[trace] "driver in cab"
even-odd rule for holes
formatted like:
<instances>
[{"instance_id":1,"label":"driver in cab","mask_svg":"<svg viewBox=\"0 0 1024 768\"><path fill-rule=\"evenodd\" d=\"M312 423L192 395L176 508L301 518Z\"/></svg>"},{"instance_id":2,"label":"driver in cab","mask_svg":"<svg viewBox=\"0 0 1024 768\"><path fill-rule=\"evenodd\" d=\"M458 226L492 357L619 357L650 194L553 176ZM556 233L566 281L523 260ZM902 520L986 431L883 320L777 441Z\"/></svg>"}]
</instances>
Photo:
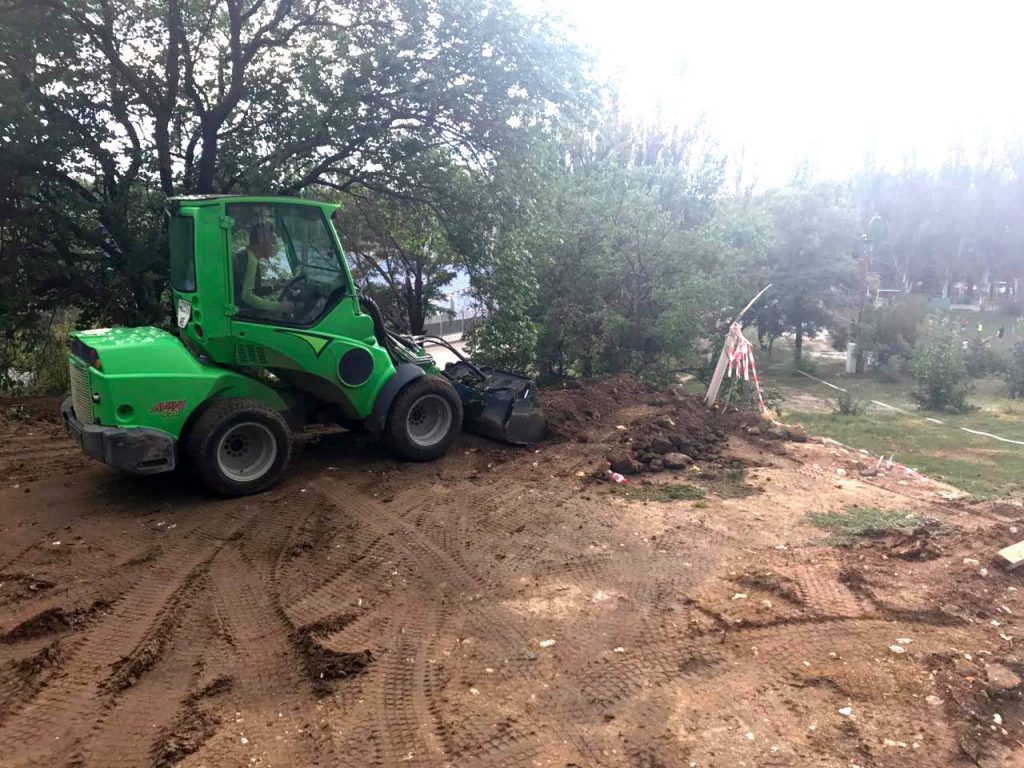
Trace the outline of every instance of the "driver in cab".
<instances>
[{"instance_id":1,"label":"driver in cab","mask_svg":"<svg viewBox=\"0 0 1024 768\"><path fill-rule=\"evenodd\" d=\"M274 299L262 294L263 282L270 279L268 272L272 272L272 263L277 255L278 239L273 220L257 220L249 229L248 246L234 255L234 276L238 303L244 307L280 319L293 319L296 308L294 303L286 299Z\"/></svg>"}]
</instances>

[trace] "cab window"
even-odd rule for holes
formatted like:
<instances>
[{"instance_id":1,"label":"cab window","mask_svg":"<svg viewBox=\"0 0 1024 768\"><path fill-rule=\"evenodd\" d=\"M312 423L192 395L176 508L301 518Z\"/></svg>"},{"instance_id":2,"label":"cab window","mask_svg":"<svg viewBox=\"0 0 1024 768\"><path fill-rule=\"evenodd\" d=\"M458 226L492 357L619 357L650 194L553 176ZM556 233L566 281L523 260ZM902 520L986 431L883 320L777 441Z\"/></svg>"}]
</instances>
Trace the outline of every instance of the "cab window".
<instances>
[{"instance_id":1,"label":"cab window","mask_svg":"<svg viewBox=\"0 0 1024 768\"><path fill-rule=\"evenodd\" d=\"M174 289L181 292L194 292L196 288L196 276L194 254L194 218L178 215L171 215L168 221L168 233L171 264L171 284Z\"/></svg>"},{"instance_id":2,"label":"cab window","mask_svg":"<svg viewBox=\"0 0 1024 768\"><path fill-rule=\"evenodd\" d=\"M320 318L326 310L330 296L346 284L346 276L325 217L319 208L294 204L235 204L227 206L227 214L232 219L231 244L234 297L241 318L270 323L311 324Z\"/></svg>"}]
</instances>

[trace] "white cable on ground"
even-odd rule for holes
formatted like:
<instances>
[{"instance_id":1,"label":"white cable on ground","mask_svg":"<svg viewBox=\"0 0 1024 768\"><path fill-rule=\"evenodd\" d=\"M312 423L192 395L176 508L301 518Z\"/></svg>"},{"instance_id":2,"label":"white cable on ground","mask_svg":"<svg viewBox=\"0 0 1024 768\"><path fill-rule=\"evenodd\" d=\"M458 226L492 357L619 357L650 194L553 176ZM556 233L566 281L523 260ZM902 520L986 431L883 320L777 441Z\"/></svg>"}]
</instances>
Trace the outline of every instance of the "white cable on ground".
<instances>
[{"instance_id":1,"label":"white cable on ground","mask_svg":"<svg viewBox=\"0 0 1024 768\"><path fill-rule=\"evenodd\" d=\"M971 429L964 427L959 427L960 430L973 434L993 439L1010 444L1020 445L1024 445L1024 441L1020 441L1007 438L981 431ZM885 409L895 411L913 417L918 415L910 412L877 400L871 400L870 402ZM811 379L838 391L847 392L847 390L831 383L813 376L797 369L796 372ZM930 422L944 426L944 422L930 417L920 417Z\"/></svg>"},{"instance_id":2,"label":"white cable on ground","mask_svg":"<svg viewBox=\"0 0 1024 768\"><path fill-rule=\"evenodd\" d=\"M847 392L847 390L845 389L818 378L798 369L795 369L796 373L798 373L804 376L827 386L833 389L843 392Z\"/></svg>"},{"instance_id":3,"label":"white cable on ground","mask_svg":"<svg viewBox=\"0 0 1024 768\"><path fill-rule=\"evenodd\" d=\"M1024 441L1019 441L1006 438L980 431L974 430L964 427L959 427L963 431L977 435L983 436L1004 442L1019 445L1024 445Z\"/></svg>"}]
</instances>

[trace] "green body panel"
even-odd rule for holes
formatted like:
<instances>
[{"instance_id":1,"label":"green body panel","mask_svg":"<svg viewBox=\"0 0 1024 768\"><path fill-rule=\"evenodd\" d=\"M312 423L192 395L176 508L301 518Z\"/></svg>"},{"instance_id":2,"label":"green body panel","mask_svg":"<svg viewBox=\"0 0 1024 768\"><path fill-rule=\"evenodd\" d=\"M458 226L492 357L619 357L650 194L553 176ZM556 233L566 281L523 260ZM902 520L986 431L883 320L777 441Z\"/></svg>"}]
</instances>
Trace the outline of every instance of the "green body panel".
<instances>
[{"instance_id":1,"label":"green body panel","mask_svg":"<svg viewBox=\"0 0 1024 768\"><path fill-rule=\"evenodd\" d=\"M205 402L226 397L256 398L282 411L290 407L292 398L286 389L278 390L254 378L217 366L205 365L189 352L179 339L168 332L151 327L75 331L70 336L96 351L100 366L99 370L74 354L69 355L69 364L89 374L89 395L100 397L91 407L95 422L105 426L157 428L177 438L190 416Z\"/></svg>"}]
</instances>

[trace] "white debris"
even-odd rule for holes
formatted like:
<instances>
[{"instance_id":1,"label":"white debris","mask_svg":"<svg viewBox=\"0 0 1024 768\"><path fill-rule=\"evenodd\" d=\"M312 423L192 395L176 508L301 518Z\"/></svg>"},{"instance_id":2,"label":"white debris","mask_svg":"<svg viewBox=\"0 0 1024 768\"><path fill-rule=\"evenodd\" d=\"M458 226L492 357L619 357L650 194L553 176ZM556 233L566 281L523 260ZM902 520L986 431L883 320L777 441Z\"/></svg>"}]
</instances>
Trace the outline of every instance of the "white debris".
<instances>
[{"instance_id":1,"label":"white debris","mask_svg":"<svg viewBox=\"0 0 1024 768\"><path fill-rule=\"evenodd\" d=\"M979 560L973 558L969 558L965 557L963 560L964 565L972 566L976 566L980 565Z\"/></svg>"},{"instance_id":2,"label":"white debris","mask_svg":"<svg viewBox=\"0 0 1024 768\"><path fill-rule=\"evenodd\" d=\"M553 639L547 639L539 642L539 646L542 648L546 648L556 645L556 641Z\"/></svg>"},{"instance_id":3,"label":"white debris","mask_svg":"<svg viewBox=\"0 0 1024 768\"><path fill-rule=\"evenodd\" d=\"M477 688L473 687L472 686L469 690L471 694L475 696L480 694L480 692Z\"/></svg>"},{"instance_id":4,"label":"white debris","mask_svg":"<svg viewBox=\"0 0 1024 768\"><path fill-rule=\"evenodd\" d=\"M851 705L838 709L838 713L846 717L851 717L853 713L853 709Z\"/></svg>"},{"instance_id":5,"label":"white debris","mask_svg":"<svg viewBox=\"0 0 1024 768\"><path fill-rule=\"evenodd\" d=\"M626 649L622 646L619 646L613 649L614 654L615 653L625 653Z\"/></svg>"},{"instance_id":6,"label":"white debris","mask_svg":"<svg viewBox=\"0 0 1024 768\"><path fill-rule=\"evenodd\" d=\"M732 596L731 600L736 600L747 599L748 595L745 593L736 593Z\"/></svg>"},{"instance_id":7,"label":"white debris","mask_svg":"<svg viewBox=\"0 0 1024 768\"><path fill-rule=\"evenodd\" d=\"M250 742L249 741L246 736L242 736L240 740L242 745L246 745Z\"/></svg>"},{"instance_id":8,"label":"white debris","mask_svg":"<svg viewBox=\"0 0 1024 768\"><path fill-rule=\"evenodd\" d=\"M753 732L748 731L745 735L745 739L752 741L755 739Z\"/></svg>"},{"instance_id":9,"label":"white debris","mask_svg":"<svg viewBox=\"0 0 1024 768\"><path fill-rule=\"evenodd\" d=\"M1002 725L1003 721L1002 717L999 713L995 713L993 716L993 720L996 725Z\"/></svg>"},{"instance_id":10,"label":"white debris","mask_svg":"<svg viewBox=\"0 0 1024 768\"><path fill-rule=\"evenodd\" d=\"M940 706L943 702L943 700L937 696L933 695L929 695L925 697L926 702L931 706Z\"/></svg>"},{"instance_id":11,"label":"white debris","mask_svg":"<svg viewBox=\"0 0 1024 768\"><path fill-rule=\"evenodd\" d=\"M895 654L902 654L906 652L906 648L901 645L893 645L889 646L890 651Z\"/></svg>"},{"instance_id":12,"label":"white debris","mask_svg":"<svg viewBox=\"0 0 1024 768\"><path fill-rule=\"evenodd\" d=\"M897 638L897 643L904 645L910 644L910 643L914 641L910 638Z\"/></svg>"}]
</instances>

